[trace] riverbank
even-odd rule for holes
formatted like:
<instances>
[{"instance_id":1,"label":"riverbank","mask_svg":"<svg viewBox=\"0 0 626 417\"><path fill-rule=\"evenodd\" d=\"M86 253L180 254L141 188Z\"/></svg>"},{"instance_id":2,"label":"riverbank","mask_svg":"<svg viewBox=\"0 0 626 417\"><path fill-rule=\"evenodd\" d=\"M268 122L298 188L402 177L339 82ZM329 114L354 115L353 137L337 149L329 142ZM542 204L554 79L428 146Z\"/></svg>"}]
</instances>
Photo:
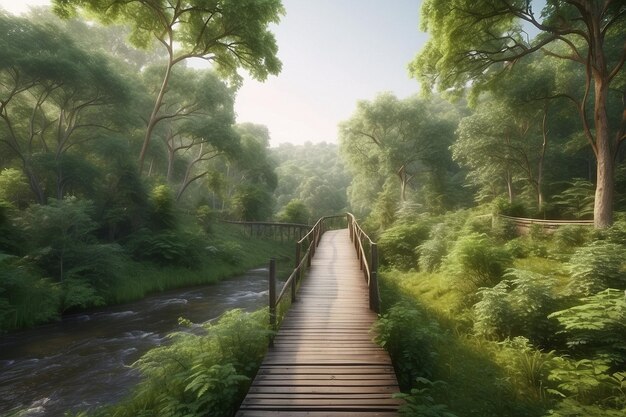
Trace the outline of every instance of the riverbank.
<instances>
[{"instance_id":1,"label":"riverbank","mask_svg":"<svg viewBox=\"0 0 626 417\"><path fill-rule=\"evenodd\" d=\"M193 248L194 253L187 254L178 248L178 252L187 257L184 261L170 262L166 259L138 260L126 253L117 254L114 259L99 259L97 255L90 258L90 264L100 263L104 266L97 271L101 275L92 286L75 279L67 279L61 282L54 282L40 275L40 271L21 267L18 262L0 264L0 277L10 289L8 303L3 304L0 298L0 333L28 328L42 324L57 321L63 316L139 300L149 295L172 289L189 287L214 283L226 278L238 275L258 266L266 264L271 256L285 261L280 263L287 267L292 266L295 248L294 242L282 242L270 239L251 237L238 225L214 224L210 233L193 242L187 241L185 245ZM147 250L140 247L134 249L134 253ZM168 252L165 248L160 256L167 256Z\"/></svg>"},{"instance_id":2,"label":"riverbank","mask_svg":"<svg viewBox=\"0 0 626 417\"><path fill-rule=\"evenodd\" d=\"M266 307L268 294L267 268L258 268L247 272L241 276L225 279L214 284L167 291L151 295L134 302L100 309L96 311L65 316L60 321L4 335L0 341L0 416L32 417L45 416L82 415L80 411L91 410L117 403L134 391L136 385L143 379L138 369L130 366L155 347L170 345L172 332L201 330L200 324L187 328L179 322L180 317L194 323L213 322L226 312L236 308L250 312Z\"/></svg>"}]
</instances>

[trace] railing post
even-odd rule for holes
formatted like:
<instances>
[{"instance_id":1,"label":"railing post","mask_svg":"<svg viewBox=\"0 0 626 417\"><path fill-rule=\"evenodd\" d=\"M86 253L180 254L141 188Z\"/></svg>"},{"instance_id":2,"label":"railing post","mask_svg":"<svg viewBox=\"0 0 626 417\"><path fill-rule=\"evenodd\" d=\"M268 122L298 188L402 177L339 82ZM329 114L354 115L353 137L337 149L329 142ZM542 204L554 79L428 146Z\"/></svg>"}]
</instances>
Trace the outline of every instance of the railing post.
<instances>
[{"instance_id":1,"label":"railing post","mask_svg":"<svg viewBox=\"0 0 626 417\"><path fill-rule=\"evenodd\" d=\"M291 291L291 299L292 303L296 301L296 295L297 283L300 281L301 277L301 271L299 268L301 253L301 247L300 243L296 243L296 247L295 268L297 272L296 273L292 282Z\"/></svg>"},{"instance_id":2,"label":"railing post","mask_svg":"<svg viewBox=\"0 0 626 417\"><path fill-rule=\"evenodd\" d=\"M371 243L371 257L369 290L370 302L370 309L377 313L380 313L380 299L378 281L377 273L378 263L378 251L376 243Z\"/></svg>"},{"instance_id":3,"label":"railing post","mask_svg":"<svg viewBox=\"0 0 626 417\"><path fill-rule=\"evenodd\" d=\"M269 265L269 322L271 331L276 331L276 260L271 257ZM273 335L271 335L269 343L273 347Z\"/></svg>"}]
</instances>

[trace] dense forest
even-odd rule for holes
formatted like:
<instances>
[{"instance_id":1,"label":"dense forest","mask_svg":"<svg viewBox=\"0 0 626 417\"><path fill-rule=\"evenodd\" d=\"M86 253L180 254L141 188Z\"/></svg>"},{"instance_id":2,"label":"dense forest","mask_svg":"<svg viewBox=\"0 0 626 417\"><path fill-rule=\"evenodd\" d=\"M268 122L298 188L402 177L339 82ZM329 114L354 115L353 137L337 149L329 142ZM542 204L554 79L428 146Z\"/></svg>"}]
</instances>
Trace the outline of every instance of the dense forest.
<instances>
[{"instance_id":1,"label":"dense forest","mask_svg":"<svg viewBox=\"0 0 626 417\"><path fill-rule=\"evenodd\" d=\"M248 239L219 220L267 220L311 225L320 217L352 211L380 245L383 311L375 327L376 340L390 352L402 390L403 415L440 417L471 416L621 416L626 409L626 158L625 63L626 6L620 1L547 1L540 15L527 1L424 0L419 21L431 38L408 67L424 88L423 94L402 99L387 91L355 104L353 115L338 125L338 143L270 146L270 133L264 125L237 122L234 107L243 69L260 81L281 71L278 48L269 27L284 11L279 0L168 1L55 0L53 10L35 8L27 18L0 14L0 333L55 320L65 313L131 300L167 288L211 282L262 263L275 250L285 254L289 246ZM108 408L88 411L96 415L232 415L264 355L268 333L266 313L233 311L216 323L202 324L206 334L180 333L167 345L150 351L134 365L146 377L129 399ZM502 215L538 219L593 220L594 225L564 226L550 232L535 224L523 235ZM186 64L191 57L210 61L211 69L196 69Z\"/></svg>"}]
</instances>

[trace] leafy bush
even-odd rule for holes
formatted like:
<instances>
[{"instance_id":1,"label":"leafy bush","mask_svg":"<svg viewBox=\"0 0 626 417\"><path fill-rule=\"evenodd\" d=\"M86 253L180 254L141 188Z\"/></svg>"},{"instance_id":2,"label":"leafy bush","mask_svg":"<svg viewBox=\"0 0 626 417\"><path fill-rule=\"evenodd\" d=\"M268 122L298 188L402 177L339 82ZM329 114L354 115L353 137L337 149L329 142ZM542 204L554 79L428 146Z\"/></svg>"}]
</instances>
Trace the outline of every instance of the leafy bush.
<instances>
[{"instance_id":1,"label":"leafy bush","mask_svg":"<svg viewBox=\"0 0 626 417\"><path fill-rule=\"evenodd\" d=\"M505 275L504 280L492 288L483 288L478 291L482 300L475 304L473 309L475 315L474 330L476 334L487 338L504 339L505 337L522 336L526 337L538 344L545 345L549 343L553 337L556 330L555 322L547 319L548 314L555 310L556 302L552 295L554 282L548 277L530 271L511 269Z\"/></svg>"},{"instance_id":2,"label":"leafy bush","mask_svg":"<svg viewBox=\"0 0 626 417\"><path fill-rule=\"evenodd\" d=\"M152 212L150 216L151 226L154 230L171 230L175 228L176 224L175 202L171 191L167 185L157 185L152 191L150 197Z\"/></svg>"},{"instance_id":3,"label":"leafy bush","mask_svg":"<svg viewBox=\"0 0 626 417\"><path fill-rule=\"evenodd\" d=\"M396 374L401 388L408 389L418 377L432 377L435 364L436 354L433 347L434 342L440 337L441 332L437 323L427 317L420 311L410 304L401 302L394 305L375 324L373 328L376 342L388 351L396 367Z\"/></svg>"},{"instance_id":4,"label":"leafy bush","mask_svg":"<svg viewBox=\"0 0 626 417\"><path fill-rule=\"evenodd\" d=\"M526 208L523 203L518 201L510 202L505 198L501 197L493 200L492 206L493 214L496 215L500 214L508 216L517 217L527 217L527 212Z\"/></svg>"},{"instance_id":5,"label":"leafy bush","mask_svg":"<svg viewBox=\"0 0 626 417\"><path fill-rule=\"evenodd\" d=\"M420 269L428 272L432 272L438 269L441 265L444 258L447 254L449 245L449 229L445 223L439 223L432 227L429 235L429 239L422 243L417 249L419 254L419 265Z\"/></svg>"},{"instance_id":6,"label":"leafy bush","mask_svg":"<svg viewBox=\"0 0 626 417\"><path fill-rule=\"evenodd\" d=\"M575 251L567 265L572 278L567 287L571 293L577 295L590 295L608 288L626 289L626 270L624 267L625 260L626 246L604 241L595 241L588 245L582 247Z\"/></svg>"},{"instance_id":7,"label":"leafy bush","mask_svg":"<svg viewBox=\"0 0 626 417\"><path fill-rule=\"evenodd\" d=\"M512 261L510 254L506 249L499 245L494 244L486 235L473 233L464 236L459 239L446 259L446 262L450 270L455 276L465 292L471 292L478 288L483 287L492 286L499 282L505 270L511 265Z\"/></svg>"},{"instance_id":8,"label":"leafy bush","mask_svg":"<svg viewBox=\"0 0 626 417\"><path fill-rule=\"evenodd\" d=\"M406 270L417 267L418 263L418 255L416 248L428 239L429 230L429 226L423 223L411 223L397 225L390 228L383 232L378 240L378 244L382 255L382 261L395 267L401 270Z\"/></svg>"},{"instance_id":9,"label":"leafy bush","mask_svg":"<svg viewBox=\"0 0 626 417\"><path fill-rule=\"evenodd\" d=\"M562 192L554 197L555 204L560 207L562 212L566 215L576 219L580 219L592 216L593 214L594 198L595 186L589 181L581 178L577 178L568 183L568 187Z\"/></svg>"},{"instance_id":10,"label":"leafy bush","mask_svg":"<svg viewBox=\"0 0 626 417\"><path fill-rule=\"evenodd\" d=\"M613 225L611 227L604 229L594 229L592 233L594 239L599 240L604 240L608 242L617 244L626 245L626 217L621 218L617 218Z\"/></svg>"},{"instance_id":11,"label":"leafy bush","mask_svg":"<svg viewBox=\"0 0 626 417\"><path fill-rule=\"evenodd\" d=\"M479 335L488 339L503 339L511 335L512 331L510 327L514 315L513 310L507 299L510 282L506 281L502 281L492 288L487 287L479 290L478 294L481 299L473 308L475 317L474 326L474 332Z\"/></svg>"},{"instance_id":12,"label":"leafy bush","mask_svg":"<svg viewBox=\"0 0 626 417\"><path fill-rule=\"evenodd\" d=\"M127 244L127 246L135 259L151 261L160 265L175 265L187 267L193 267L200 263L203 252L206 252L205 243L201 236L192 233L169 231L153 232L145 228L134 234Z\"/></svg>"},{"instance_id":13,"label":"leafy bush","mask_svg":"<svg viewBox=\"0 0 626 417\"><path fill-rule=\"evenodd\" d=\"M58 285L48 279L42 278L31 268L26 265L16 257L0 254L0 331L14 329L31 326L58 318L61 292Z\"/></svg>"},{"instance_id":14,"label":"leafy bush","mask_svg":"<svg viewBox=\"0 0 626 417\"><path fill-rule=\"evenodd\" d=\"M562 328L561 332L566 336L568 345L573 352L587 354L591 353L604 355L621 364L626 364L626 300L622 291L608 289L594 295L581 299L581 304L553 313L548 317L555 318L561 324Z\"/></svg>"},{"instance_id":15,"label":"leafy bush","mask_svg":"<svg viewBox=\"0 0 626 417\"><path fill-rule=\"evenodd\" d=\"M212 229L212 225L215 220L215 214L211 208L206 205L202 205L197 208L195 216L196 216L196 220L198 224L206 234L211 233Z\"/></svg>"},{"instance_id":16,"label":"leafy bush","mask_svg":"<svg viewBox=\"0 0 626 417\"><path fill-rule=\"evenodd\" d=\"M307 207L304 202L298 199L293 199L284 207L283 211L279 214L278 219L279 221L289 223L308 224L310 213Z\"/></svg>"},{"instance_id":17,"label":"leafy bush","mask_svg":"<svg viewBox=\"0 0 626 417\"><path fill-rule=\"evenodd\" d=\"M564 357L555 357L553 367L548 376L548 380L554 382L557 387L547 390L551 393L561 398L569 398L576 399L577 404L570 403L574 408L584 409L585 405L595 404L622 409L626 406L626 394L624 390L626 373L622 372L612 373L610 362L605 359L590 359L574 360ZM587 414L572 414L567 415L574 415L587 416ZM610 408L606 413L597 415L609 415ZM561 405L561 409L566 408Z\"/></svg>"},{"instance_id":18,"label":"leafy bush","mask_svg":"<svg viewBox=\"0 0 626 417\"><path fill-rule=\"evenodd\" d=\"M457 417L457 415L449 411L447 405L443 404L437 404L431 393L433 389L446 384L444 381L431 381L426 378L418 377L416 380L416 386L410 390L410 394L399 393L395 397L406 401L400 408L400 414L403 416L428 417Z\"/></svg>"},{"instance_id":19,"label":"leafy bush","mask_svg":"<svg viewBox=\"0 0 626 417\"><path fill-rule=\"evenodd\" d=\"M201 327L207 332L203 335L181 332L172 334L173 343L152 349L132 366L140 370L144 377L131 398L117 405L101 410L101 415L132 416L205 416L220 417L233 415L246 392L250 382L262 360L266 351L270 332L267 327L267 315L264 310L250 314L239 310L233 310L224 314L216 324L205 324Z\"/></svg>"},{"instance_id":20,"label":"leafy bush","mask_svg":"<svg viewBox=\"0 0 626 417\"><path fill-rule=\"evenodd\" d=\"M566 225L558 228L553 235L553 241L560 252L571 252L572 249L582 246L587 242L591 233L590 227L570 225Z\"/></svg>"},{"instance_id":21,"label":"leafy bush","mask_svg":"<svg viewBox=\"0 0 626 417\"><path fill-rule=\"evenodd\" d=\"M500 353L503 357L500 361L506 368L510 378L515 382L515 386L519 389L521 394L533 400L545 400L547 396L547 385L548 375L555 365L555 350L545 353L537 349L531 344L527 338L520 336L505 340L500 344L501 348Z\"/></svg>"}]
</instances>

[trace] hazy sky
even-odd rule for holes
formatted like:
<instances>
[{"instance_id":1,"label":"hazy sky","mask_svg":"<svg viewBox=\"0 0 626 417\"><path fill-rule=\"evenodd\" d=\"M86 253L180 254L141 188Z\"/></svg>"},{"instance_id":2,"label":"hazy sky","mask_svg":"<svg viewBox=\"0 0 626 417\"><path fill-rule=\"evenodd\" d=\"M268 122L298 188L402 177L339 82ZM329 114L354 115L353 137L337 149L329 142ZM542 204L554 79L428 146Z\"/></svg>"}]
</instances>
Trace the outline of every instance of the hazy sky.
<instances>
[{"instance_id":1,"label":"hazy sky","mask_svg":"<svg viewBox=\"0 0 626 417\"><path fill-rule=\"evenodd\" d=\"M273 30L279 44L279 56L283 63L283 71L276 77L270 77L264 84L247 79L237 95L236 108L239 122L252 122L266 125L270 130L273 146L287 141L293 143L336 141L338 123L350 117L354 112L357 100L374 98L378 92L391 91L402 98L419 92L419 84L408 76L407 65L424 43L426 35L418 31L419 0L282 0L287 13ZM0 0L0 6L14 13L26 11L29 4L49 4L49 0Z\"/></svg>"}]
</instances>

